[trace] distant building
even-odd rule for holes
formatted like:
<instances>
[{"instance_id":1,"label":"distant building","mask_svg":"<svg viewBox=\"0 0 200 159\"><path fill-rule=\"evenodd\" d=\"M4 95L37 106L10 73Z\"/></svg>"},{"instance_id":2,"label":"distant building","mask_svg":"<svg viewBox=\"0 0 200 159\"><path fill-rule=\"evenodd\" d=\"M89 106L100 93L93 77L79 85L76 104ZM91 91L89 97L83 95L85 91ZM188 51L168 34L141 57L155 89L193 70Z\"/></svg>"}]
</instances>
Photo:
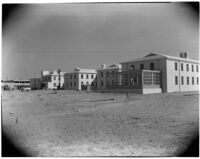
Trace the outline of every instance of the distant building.
<instances>
[{"instance_id":1,"label":"distant building","mask_svg":"<svg viewBox=\"0 0 200 159\"><path fill-rule=\"evenodd\" d=\"M65 73L64 78L64 87L65 89L74 90L93 90L97 88L96 73L97 75L96 70L92 69L85 69L75 68L74 71L69 73Z\"/></svg>"},{"instance_id":2,"label":"distant building","mask_svg":"<svg viewBox=\"0 0 200 159\"><path fill-rule=\"evenodd\" d=\"M2 89L7 89L11 90L16 89L20 89L26 87L30 87L30 80L2 80L1 83L2 85Z\"/></svg>"},{"instance_id":3,"label":"distant building","mask_svg":"<svg viewBox=\"0 0 200 159\"><path fill-rule=\"evenodd\" d=\"M60 72L60 73L57 71L49 72L51 71L41 71L41 77L37 78L34 78L30 79L31 83L31 89L58 89L60 87L62 89L64 85L64 73L66 72Z\"/></svg>"},{"instance_id":4,"label":"distant building","mask_svg":"<svg viewBox=\"0 0 200 159\"><path fill-rule=\"evenodd\" d=\"M121 71L121 64L114 64L108 67L106 67L106 64L103 64L101 68L97 69L97 89L99 90L103 90L108 89L113 86L116 85L121 85L122 81L122 77L120 73Z\"/></svg>"},{"instance_id":5,"label":"distant building","mask_svg":"<svg viewBox=\"0 0 200 159\"><path fill-rule=\"evenodd\" d=\"M122 78L122 82L121 85L117 85L109 88L107 91L124 92L132 92L145 94L150 93L173 92L195 91L199 91L199 70L200 62L196 60L189 60L187 52L180 54L180 57L176 57L152 53L149 54L144 57L124 62L121 62L122 68L121 74Z\"/></svg>"}]
</instances>

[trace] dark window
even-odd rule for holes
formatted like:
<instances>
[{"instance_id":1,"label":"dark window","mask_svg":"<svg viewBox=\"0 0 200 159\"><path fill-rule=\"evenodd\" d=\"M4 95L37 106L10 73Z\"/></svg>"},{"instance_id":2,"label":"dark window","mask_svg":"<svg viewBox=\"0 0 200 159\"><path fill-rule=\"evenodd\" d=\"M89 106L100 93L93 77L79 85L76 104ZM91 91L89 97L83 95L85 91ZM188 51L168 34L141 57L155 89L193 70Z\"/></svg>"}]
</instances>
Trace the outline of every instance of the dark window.
<instances>
[{"instance_id":1,"label":"dark window","mask_svg":"<svg viewBox=\"0 0 200 159\"><path fill-rule=\"evenodd\" d=\"M56 80L56 76L54 76L54 80Z\"/></svg>"},{"instance_id":2,"label":"dark window","mask_svg":"<svg viewBox=\"0 0 200 159\"><path fill-rule=\"evenodd\" d=\"M150 63L150 70L154 70L154 63Z\"/></svg>"},{"instance_id":3,"label":"dark window","mask_svg":"<svg viewBox=\"0 0 200 159\"><path fill-rule=\"evenodd\" d=\"M199 83L199 78L197 76L197 86Z\"/></svg>"},{"instance_id":4,"label":"dark window","mask_svg":"<svg viewBox=\"0 0 200 159\"><path fill-rule=\"evenodd\" d=\"M189 65L187 63L186 66L187 71L189 71Z\"/></svg>"},{"instance_id":5,"label":"dark window","mask_svg":"<svg viewBox=\"0 0 200 159\"><path fill-rule=\"evenodd\" d=\"M93 74L91 74L91 79L93 79Z\"/></svg>"},{"instance_id":6,"label":"dark window","mask_svg":"<svg viewBox=\"0 0 200 159\"><path fill-rule=\"evenodd\" d=\"M92 81L91 86L93 86L93 82Z\"/></svg>"},{"instance_id":7,"label":"dark window","mask_svg":"<svg viewBox=\"0 0 200 159\"><path fill-rule=\"evenodd\" d=\"M101 86L103 86L103 81L101 81Z\"/></svg>"},{"instance_id":8,"label":"dark window","mask_svg":"<svg viewBox=\"0 0 200 159\"><path fill-rule=\"evenodd\" d=\"M175 76L175 85L178 85L178 76Z\"/></svg>"},{"instance_id":9,"label":"dark window","mask_svg":"<svg viewBox=\"0 0 200 159\"><path fill-rule=\"evenodd\" d=\"M56 87L56 83L54 83L54 87Z\"/></svg>"},{"instance_id":10,"label":"dark window","mask_svg":"<svg viewBox=\"0 0 200 159\"><path fill-rule=\"evenodd\" d=\"M81 85L83 85L83 82L81 82Z\"/></svg>"},{"instance_id":11,"label":"dark window","mask_svg":"<svg viewBox=\"0 0 200 159\"><path fill-rule=\"evenodd\" d=\"M189 77L187 77L187 85L189 85Z\"/></svg>"},{"instance_id":12,"label":"dark window","mask_svg":"<svg viewBox=\"0 0 200 159\"><path fill-rule=\"evenodd\" d=\"M114 80L112 80L112 86L114 86Z\"/></svg>"},{"instance_id":13,"label":"dark window","mask_svg":"<svg viewBox=\"0 0 200 159\"><path fill-rule=\"evenodd\" d=\"M72 75L70 75L70 79L72 79Z\"/></svg>"},{"instance_id":14,"label":"dark window","mask_svg":"<svg viewBox=\"0 0 200 159\"><path fill-rule=\"evenodd\" d=\"M74 79L76 79L76 74L74 74Z\"/></svg>"},{"instance_id":15,"label":"dark window","mask_svg":"<svg viewBox=\"0 0 200 159\"><path fill-rule=\"evenodd\" d=\"M181 84L184 85L184 78L185 77L181 76Z\"/></svg>"},{"instance_id":16,"label":"dark window","mask_svg":"<svg viewBox=\"0 0 200 159\"><path fill-rule=\"evenodd\" d=\"M140 70L143 70L144 68L144 64L140 64Z\"/></svg>"},{"instance_id":17,"label":"dark window","mask_svg":"<svg viewBox=\"0 0 200 159\"><path fill-rule=\"evenodd\" d=\"M74 86L76 86L76 82L74 82Z\"/></svg>"},{"instance_id":18,"label":"dark window","mask_svg":"<svg viewBox=\"0 0 200 159\"><path fill-rule=\"evenodd\" d=\"M83 74L81 74L81 79L83 79Z\"/></svg>"},{"instance_id":19,"label":"dark window","mask_svg":"<svg viewBox=\"0 0 200 159\"><path fill-rule=\"evenodd\" d=\"M196 65L196 72L198 72L198 65Z\"/></svg>"},{"instance_id":20,"label":"dark window","mask_svg":"<svg viewBox=\"0 0 200 159\"><path fill-rule=\"evenodd\" d=\"M87 85L90 83L86 82Z\"/></svg>"},{"instance_id":21,"label":"dark window","mask_svg":"<svg viewBox=\"0 0 200 159\"><path fill-rule=\"evenodd\" d=\"M192 85L194 85L194 77L192 77Z\"/></svg>"},{"instance_id":22,"label":"dark window","mask_svg":"<svg viewBox=\"0 0 200 159\"><path fill-rule=\"evenodd\" d=\"M103 77L103 72L101 72L101 77Z\"/></svg>"},{"instance_id":23,"label":"dark window","mask_svg":"<svg viewBox=\"0 0 200 159\"><path fill-rule=\"evenodd\" d=\"M72 87L72 82L70 82L70 86Z\"/></svg>"},{"instance_id":24,"label":"dark window","mask_svg":"<svg viewBox=\"0 0 200 159\"><path fill-rule=\"evenodd\" d=\"M181 71L183 71L183 63L181 63Z\"/></svg>"},{"instance_id":25,"label":"dark window","mask_svg":"<svg viewBox=\"0 0 200 159\"><path fill-rule=\"evenodd\" d=\"M88 79L88 73L86 76L86 79Z\"/></svg>"},{"instance_id":26,"label":"dark window","mask_svg":"<svg viewBox=\"0 0 200 159\"><path fill-rule=\"evenodd\" d=\"M131 65L131 70L135 70L134 65Z\"/></svg>"},{"instance_id":27,"label":"dark window","mask_svg":"<svg viewBox=\"0 0 200 159\"><path fill-rule=\"evenodd\" d=\"M68 86L68 82L66 82L66 86Z\"/></svg>"},{"instance_id":28,"label":"dark window","mask_svg":"<svg viewBox=\"0 0 200 159\"><path fill-rule=\"evenodd\" d=\"M194 72L194 66L192 64L192 72Z\"/></svg>"},{"instance_id":29,"label":"dark window","mask_svg":"<svg viewBox=\"0 0 200 159\"><path fill-rule=\"evenodd\" d=\"M176 61L175 63L175 68L176 72L178 70L178 66Z\"/></svg>"}]
</instances>

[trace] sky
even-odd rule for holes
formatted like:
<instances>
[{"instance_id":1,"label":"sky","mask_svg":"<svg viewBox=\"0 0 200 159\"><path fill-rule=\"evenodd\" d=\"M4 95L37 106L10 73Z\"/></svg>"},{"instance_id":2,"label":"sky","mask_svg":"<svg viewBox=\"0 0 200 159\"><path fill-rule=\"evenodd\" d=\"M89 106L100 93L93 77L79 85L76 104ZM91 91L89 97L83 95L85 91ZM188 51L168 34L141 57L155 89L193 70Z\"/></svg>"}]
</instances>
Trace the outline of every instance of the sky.
<instances>
[{"instance_id":1,"label":"sky","mask_svg":"<svg viewBox=\"0 0 200 159\"><path fill-rule=\"evenodd\" d=\"M179 56L180 52L188 51L190 59L199 60L199 19L198 14L193 7L184 3L97 3L75 4L30 4L18 6L13 13L8 16L6 22L3 20L2 45L2 79L28 79L40 76L40 70L48 70L52 71L60 69L65 72L70 72L76 67L91 69L95 69L100 68L103 63L109 65L144 56L152 52L174 56ZM3 8L4 11L8 8Z\"/></svg>"}]
</instances>

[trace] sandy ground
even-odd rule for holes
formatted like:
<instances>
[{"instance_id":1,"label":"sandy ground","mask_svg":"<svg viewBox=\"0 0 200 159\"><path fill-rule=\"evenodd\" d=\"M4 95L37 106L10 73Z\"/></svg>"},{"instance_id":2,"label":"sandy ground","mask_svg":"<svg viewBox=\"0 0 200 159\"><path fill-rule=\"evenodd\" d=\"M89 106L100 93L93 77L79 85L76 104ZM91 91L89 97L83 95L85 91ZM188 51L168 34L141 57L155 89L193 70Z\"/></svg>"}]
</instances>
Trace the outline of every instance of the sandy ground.
<instances>
[{"instance_id":1,"label":"sandy ground","mask_svg":"<svg viewBox=\"0 0 200 159\"><path fill-rule=\"evenodd\" d=\"M183 93L142 95L130 94L128 98L123 94L102 93L69 91L58 91L55 93L52 91L32 91L28 92L12 91L2 92L2 123L3 129L17 145L31 156L177 156L182 150L186 149L195 133L198 133L199 109L199 96L196 92L190 93Z\"/></svg>"}]
</instances>

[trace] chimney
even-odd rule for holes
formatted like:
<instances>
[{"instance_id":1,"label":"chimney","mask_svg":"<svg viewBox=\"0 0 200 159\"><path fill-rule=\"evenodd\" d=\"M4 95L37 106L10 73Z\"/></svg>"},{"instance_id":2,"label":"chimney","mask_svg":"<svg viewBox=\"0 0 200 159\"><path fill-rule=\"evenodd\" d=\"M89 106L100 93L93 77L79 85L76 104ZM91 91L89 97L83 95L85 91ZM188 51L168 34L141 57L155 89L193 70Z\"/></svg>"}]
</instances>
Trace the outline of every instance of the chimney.
<instances>
[{"instance_id":1,"label":"chimney","mask_svg":"<svg viewBox=\"0 0 200 159\"><path fill-rule=\"evenodd\" d=\"M106 68L106 64L102 64L102 67L100 68L105 69Z\"/></svg>"},{"instance_id":2,"label":"chimney","mask_svg":"<svg viewBox=\"0 0 200 159\"><path fill-rule=\"evenodd\" d=\"M188 59L190 57L188 55L190 54L187 52L181 52L180 55L181 58Z\"/></svg>"}]
</instances>

